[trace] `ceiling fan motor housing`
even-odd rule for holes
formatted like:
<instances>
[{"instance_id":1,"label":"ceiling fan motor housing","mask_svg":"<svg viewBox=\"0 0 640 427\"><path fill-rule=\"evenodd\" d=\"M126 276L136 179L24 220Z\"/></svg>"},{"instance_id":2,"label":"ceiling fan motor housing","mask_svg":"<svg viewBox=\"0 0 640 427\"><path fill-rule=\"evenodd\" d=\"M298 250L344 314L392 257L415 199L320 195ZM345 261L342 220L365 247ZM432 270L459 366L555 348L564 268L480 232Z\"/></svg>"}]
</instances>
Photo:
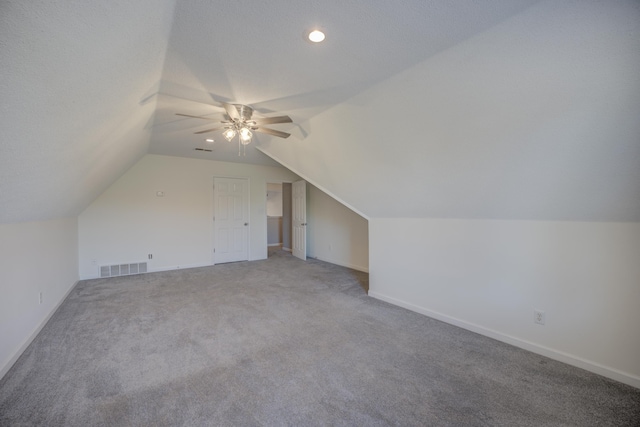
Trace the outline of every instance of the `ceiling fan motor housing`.
<instances>
[{"instance_id":1,"label":"ceiling fan motor housing","mask_svg":"<svg viewBox=\"0 0 640 427\"><path fill-rule=\"evenodd\" d=\"M240 117L240 121L247 121L251 119L253 112L253 108L250 107L246 105L238 104L232 104L237 110Z\"/></svg>"}]
</instances>

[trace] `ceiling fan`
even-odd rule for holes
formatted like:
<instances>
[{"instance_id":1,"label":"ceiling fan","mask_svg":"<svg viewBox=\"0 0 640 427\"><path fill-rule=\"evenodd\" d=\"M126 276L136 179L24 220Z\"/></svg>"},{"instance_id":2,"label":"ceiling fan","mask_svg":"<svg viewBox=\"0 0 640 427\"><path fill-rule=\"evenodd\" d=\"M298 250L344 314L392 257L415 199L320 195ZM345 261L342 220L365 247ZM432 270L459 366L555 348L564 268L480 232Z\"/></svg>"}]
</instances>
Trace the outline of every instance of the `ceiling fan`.
<instances>
[{"instance_id":1,"label":"ceiling fan","mask_svg":"<svg viewBox=\"0 0 640 427\"><path fill-rule=\"evenodd\" d=\"M231 141L238 134L238 139L239 155L245 151L245 146L251 143L254 131L271 135L283 138L288 138L291 134L277 130L263 127L263 125L285 123L292 123L292 119L287 115L272 117L256 118L252 120L253 108L246 105L236 104L222 103L226 111L225 120L220 121L209 117L198 116L176 113L178 116L201 119L219 122L220 126L196 132L194 134L202 134L219 130L224 129L223 135L227 141Z\"/></svg>"}]
</instances>

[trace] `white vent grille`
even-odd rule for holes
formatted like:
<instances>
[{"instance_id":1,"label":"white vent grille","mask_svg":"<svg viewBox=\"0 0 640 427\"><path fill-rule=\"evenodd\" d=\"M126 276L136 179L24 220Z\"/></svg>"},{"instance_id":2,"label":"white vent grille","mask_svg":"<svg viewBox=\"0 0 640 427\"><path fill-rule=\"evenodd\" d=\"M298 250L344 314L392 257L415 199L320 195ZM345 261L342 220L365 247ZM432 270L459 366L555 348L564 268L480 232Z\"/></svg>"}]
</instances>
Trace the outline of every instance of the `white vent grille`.
<instances>
[{"instance_id":1,"label":"white vent grille","mask_svg":"<svg viewBox=\"0 0 640 427\"><path fill-rule=\"evenodd\" d=\"M102 266L100 268L100 278L113 277L136 274L143 273L147 273L147 262L136 263L122 264Z\"/></svg>"},{"instance_id":2,"label":"white vent grille","mask_svg":"<svg viewBox=\"0 0 640 427\"><path fill-rule=\"evenodd\" d=\"M110 275L110 267L108 266L101 266L100 269L100 277L109 277Z\"/></svg>"}]
</instances>

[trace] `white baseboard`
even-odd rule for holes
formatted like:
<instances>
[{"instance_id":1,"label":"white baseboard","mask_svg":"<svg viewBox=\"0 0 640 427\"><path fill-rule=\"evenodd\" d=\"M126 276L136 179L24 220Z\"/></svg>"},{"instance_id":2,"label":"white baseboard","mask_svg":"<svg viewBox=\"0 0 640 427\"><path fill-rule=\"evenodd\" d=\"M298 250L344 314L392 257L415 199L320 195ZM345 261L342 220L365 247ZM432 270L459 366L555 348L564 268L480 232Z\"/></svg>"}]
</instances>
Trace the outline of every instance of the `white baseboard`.
<instances>
[{"instance_id":1,"label":"white baseboard","mask_svg":"<svg viewBox=\"0 0 640 427\"><path fill-rule=\"evenodd\" d=\"M472 323L437 312L370 290L367 295L392 304L462 328L535 353L594 373L640 389L640 377L581 358L570 354L543 346L524 340Z\"/></svg>"},{"instance_id":2,"label":"white baseboard","mask_svg":"<svg viewBox=\"0 0 640 427\"><path fill-rule=\"evenodd\" d=\"M163 267L155 269L149 270L147 273L159 272L176 270L179 269L184 269L197 268L210 266L215 265L212 263L199 263L195 264L179 265Z\"/></svg>"},{"instance_id":3,"label":"white baseboard","mask_svg":"<svg viewBox=\"0 0 640 427\"><path fill-rule=\"evenodd\" d=\"M72 285L59 301L26 339L23 343L0 371L0 379L2 379L32 342L40 332L60 306L66 299L71 292L77 285L81 281L79 280Z\"/></svg>"},{"instance_id":4,"label":"white baseboard","mask_svg":"<svg viewBox=\"0 0 640 427\"><path fill-rule=\"evenodd\" d=\"M368 268L361 266L351 264L337 261L329 259L318 257L312 257L315 259L337 265L353 269L359 271L367 273L369 272Z\"/></svg>"},{"instance_id":5,"label":"white baseboard","mask_svg":"<svg viewBox=\"0 0 640 427\"><path fill-rule=\"evenodd\" d=\"M281 243L275 243L273 244L268 244L268 248L269 247L279 246L283 244Z\"/></svg>"},{"instance_id":6,"label":"white baseboard","mask_svg":"<svg viewBox=\"0 0 640 427\"><path fill-rule=\"evenodd\" d=\"M284 250L290 252L292 252L292 249L291 248L283 247L281 248Z\"/></svg>"}]
</instances>

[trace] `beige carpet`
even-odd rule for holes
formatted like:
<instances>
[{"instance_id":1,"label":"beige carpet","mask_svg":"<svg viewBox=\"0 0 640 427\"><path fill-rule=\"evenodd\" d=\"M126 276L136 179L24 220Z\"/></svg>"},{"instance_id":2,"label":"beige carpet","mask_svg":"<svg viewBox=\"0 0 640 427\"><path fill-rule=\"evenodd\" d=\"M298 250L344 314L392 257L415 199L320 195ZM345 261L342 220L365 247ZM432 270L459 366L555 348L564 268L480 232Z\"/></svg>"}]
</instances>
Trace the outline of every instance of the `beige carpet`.
<instances>
[{"instance_id":1,"label":"beige carpet","mask_svg":"<svg viewBox=\"0 0 640 427\"><path fill-rule=\"evenodd\" d=\"M81 282L7 375L0 382L0 426L118 426L122 425L185 426L319 425L396 426L638 426L640 418L640 390L632 388L368 297L366 274L314 260L303 262L280 250L267 260Z\"/></svg>"}]
</instances>

